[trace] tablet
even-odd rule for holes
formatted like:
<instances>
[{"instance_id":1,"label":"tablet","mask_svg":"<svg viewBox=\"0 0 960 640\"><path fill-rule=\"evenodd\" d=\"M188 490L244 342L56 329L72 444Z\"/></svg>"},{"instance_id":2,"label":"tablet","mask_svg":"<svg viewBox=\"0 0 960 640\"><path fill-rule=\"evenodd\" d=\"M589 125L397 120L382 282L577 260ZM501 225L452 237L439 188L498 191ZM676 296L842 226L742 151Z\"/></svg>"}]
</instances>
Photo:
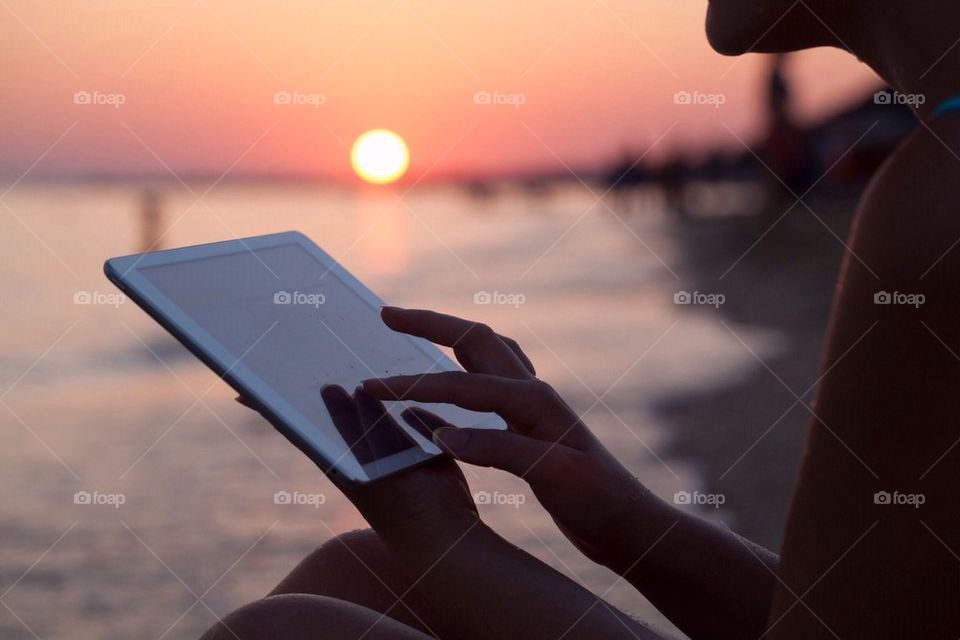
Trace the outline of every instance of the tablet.
<instances>
[{"instance_id":1,"label":"tablet","mask_svg":"<svg viewBox=\"0 0 960 640\"><path fill-rule=\"evenodd\" d=\"M334 418L320 391L336 384L351 393L366 378L457 370L459 366L429 341L390 330L380 319L381 300L308 238L299 232L287 232L107 259L103 268L107 277L271 421L278 430L328 474L353 483L367 483L430 460L441 453L423 429L407 423L401 415L403 408L420 403L386 403L391 428L378 427L360 431ZM446 404L421 404L452 424L465 427L505 429L503 421L496 415L473 412Z\"/></svg>"}]
</instances>

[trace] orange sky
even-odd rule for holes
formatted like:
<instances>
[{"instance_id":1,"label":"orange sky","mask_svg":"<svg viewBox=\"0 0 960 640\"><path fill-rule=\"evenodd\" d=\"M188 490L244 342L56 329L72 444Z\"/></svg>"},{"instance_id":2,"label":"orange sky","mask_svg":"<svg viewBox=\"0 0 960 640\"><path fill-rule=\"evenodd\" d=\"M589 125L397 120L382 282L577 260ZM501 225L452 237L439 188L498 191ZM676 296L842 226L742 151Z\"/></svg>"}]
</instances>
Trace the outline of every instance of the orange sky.
<instances>
[{"instance_id":1,"label":"orange sky","mask_svg":"<svg viewBox=\"0 0 960 640\"><path fill-rule=\"evenodd\" d=\"M0 108L4 129L0 175L18 177L45 154L29 175L154 174L280 174L350 176L349 145L364 130L381 127L398 131L410 144L412 178L591 166L617 156L624 147L643 150L669 130L655 150L738 144L728 127L747 140L760 123L763 57L723 58L710 51L702 31L706 1L653 0L576 2L399 0L382 2L231 2L214 0L60 1L5 0L0 6L0 55L4 69ZM818 51L798 56L793 65L803 115L813 118L876 81L857 61L840 52ZM724 106L675 106L673 94L682 90L724 94ZM73 103L77 91L122 95L123 105ZM474 104L477 91L519 95L524 104ZM277 91L298 92L318 104L274 104Z\"/></svg>"}]
</instances>

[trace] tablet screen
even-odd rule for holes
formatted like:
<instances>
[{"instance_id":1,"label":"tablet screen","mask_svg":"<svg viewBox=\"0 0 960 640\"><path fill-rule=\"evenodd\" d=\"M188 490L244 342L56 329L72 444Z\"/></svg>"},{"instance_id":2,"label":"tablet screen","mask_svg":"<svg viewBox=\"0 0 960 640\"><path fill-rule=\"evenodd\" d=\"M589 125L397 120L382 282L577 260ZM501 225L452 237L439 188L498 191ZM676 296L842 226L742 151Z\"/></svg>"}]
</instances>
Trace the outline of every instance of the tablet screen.
<instances>
[{"instance_id":1,"label":"tablet screen","mask_svg":"<svg viewBox=\"0 0 960 640\"><path fill-rule=\"evenodd\" d=\"M338 385L351 392L366 378L437 370L438 358L432 357L413 340L389 330L381 321L377 309L299 244L288 244L138 268L147 280L327 437L336 450L325 452L335 464L344 456L353 456L370 475L369 463L424 444L434 454L433 445L400 419L396 406L390 411L401 428L359 430L349 424L335 423L319 392L325 385Z\"/></svg>"}]
</instances>

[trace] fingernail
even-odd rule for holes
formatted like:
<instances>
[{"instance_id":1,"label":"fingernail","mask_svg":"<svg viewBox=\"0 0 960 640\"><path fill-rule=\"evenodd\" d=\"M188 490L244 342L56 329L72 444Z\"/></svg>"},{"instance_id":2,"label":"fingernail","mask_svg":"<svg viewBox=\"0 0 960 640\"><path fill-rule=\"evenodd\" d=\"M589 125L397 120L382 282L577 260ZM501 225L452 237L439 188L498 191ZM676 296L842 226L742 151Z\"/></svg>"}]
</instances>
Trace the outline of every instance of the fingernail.
<instances>
[{"instance_id":1,"label":"fingernail","mask_svg":"<svg viewBox=\"0 0 960 640\"><path fill-rule=\"evenodd\" d=\"M403 309L401 308L396 306L382 305L380 309L381 313L386 312L390 312L399 311Z\"/></svg>"},{"instance_id":2,"label":"fingernail","mask_svg":"<svg viewBox=\"0 0 960 640\"><path fill-rule=\"evenodd\" d=\"M469 433L457 428L446 427L435 430L433 434L433 439L435 443L455 454L459 451L465 449L470 437Z\"/></svg>"},{"instance_id":3,"label":"fingernail","mask_svg":"<svg viewBox=\"0 0 960 640\"><path fill-rule=\"evenodd\" d=\"M363 384L356 386L354 392L354 396L358 398L374 398L365 388Z\"/></svg>"}]
</instances>

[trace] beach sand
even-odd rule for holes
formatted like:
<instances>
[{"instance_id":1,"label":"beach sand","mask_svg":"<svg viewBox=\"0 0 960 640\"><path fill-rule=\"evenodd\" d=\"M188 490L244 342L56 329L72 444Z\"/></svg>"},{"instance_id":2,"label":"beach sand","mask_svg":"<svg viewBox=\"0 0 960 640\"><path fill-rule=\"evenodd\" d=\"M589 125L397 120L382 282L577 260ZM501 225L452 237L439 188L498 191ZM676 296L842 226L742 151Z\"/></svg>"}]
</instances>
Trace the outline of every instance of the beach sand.
<instances>
[{"instance_id":1,"label":"beach sand","mask_svg":"<svg viewBox=\"0 0 960 640\"><path fill-rule=\"evenodd\" d=\"M684 249L684 281L690 289L723 292L727 297L716 318L736 335L745 327L778 334L778 347L768 356L755 355L755 367L742 376L730 376L718 385L684 394L666 395L655 402L658 417L667 424L671 435L668 454L694 461L709 492L723 494L731 525L741 534L775 551L782 540L795 475L800 460L820 372L821 353L846 237L855 206L855 199L837 197L811 201L812 212L798 206L778 222L776 216L766 219L734 218L677 224L674 235Z\"/></svg>"}]
</instances>

